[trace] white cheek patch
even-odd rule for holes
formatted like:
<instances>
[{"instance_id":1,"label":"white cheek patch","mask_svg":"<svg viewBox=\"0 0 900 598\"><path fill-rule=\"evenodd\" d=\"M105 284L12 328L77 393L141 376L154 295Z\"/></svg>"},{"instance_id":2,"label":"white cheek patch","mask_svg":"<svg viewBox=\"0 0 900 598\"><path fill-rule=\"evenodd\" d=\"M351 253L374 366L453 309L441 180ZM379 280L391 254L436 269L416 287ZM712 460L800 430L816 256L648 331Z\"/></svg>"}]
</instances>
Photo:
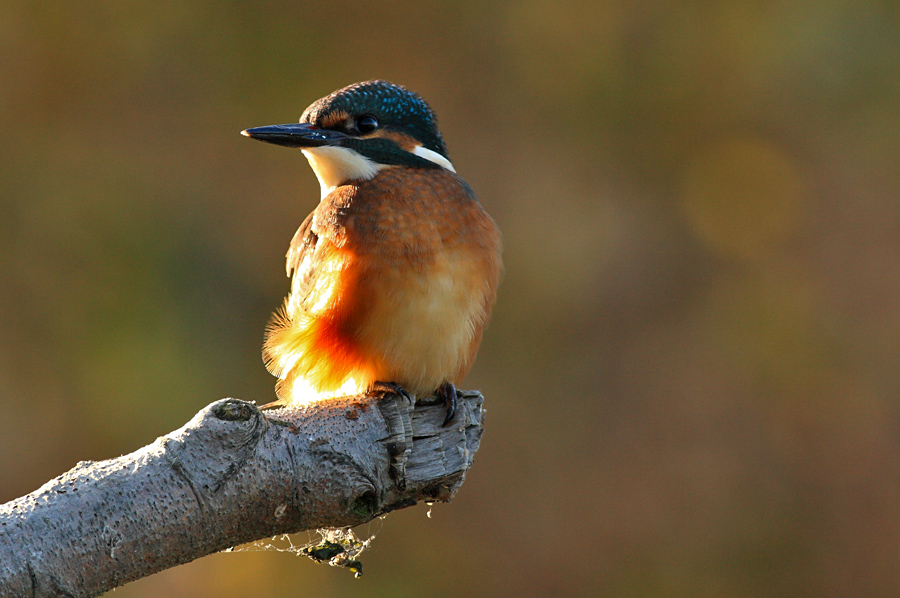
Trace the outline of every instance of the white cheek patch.
<instances>
[{"instance_id":1,"label":"white cheek patch","mask_svg":"<svg viewBox=\"0 0 900 598\"><path fill-rule=\"evenodd\" d=\"M322 199L337 187L352 180L370 180L385 166L377 163L348 148L332 146L324 146L313 148L306 148L301 151L307 158L320 183Z\"/></svg>"},{"instance_id":2,"label":"white cheek patch","mask_svg":"<svg viewBox=\"0 0 900 598\"><path fill-rule=\"evenodd\" d=\"M428 160L452 172L456 172L454 167L450 161L440 154L421 145L417 145L411 153Z\"/></svg>"}]
</instances>

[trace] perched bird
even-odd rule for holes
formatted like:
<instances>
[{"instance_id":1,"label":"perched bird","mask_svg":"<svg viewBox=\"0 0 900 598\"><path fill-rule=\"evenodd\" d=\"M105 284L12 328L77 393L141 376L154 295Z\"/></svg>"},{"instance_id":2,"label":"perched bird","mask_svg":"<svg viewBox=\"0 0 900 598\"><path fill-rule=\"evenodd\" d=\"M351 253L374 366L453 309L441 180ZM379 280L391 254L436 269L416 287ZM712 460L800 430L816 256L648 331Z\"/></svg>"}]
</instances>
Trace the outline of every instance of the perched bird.
<instances>
[{"instance_id":1,"label":"perched bird","mask_svg":"<svg viewBox=\"0 0 900 598\"><path fill-rule=\"evenodd\" d=\"M465 181L455 173L431 108L414 92L386 81L375 80L350 85L315 102L304 111L299 123L251 128L241 134L276 145L301 148L321 184L321 201L296 232L287 254L287 273L293 275L290 293L267 327L263 355L268 370L278 378L276 405L307 402L323 397L364 393L410 393L419 397L436 394L446 402L448 424L457 406L456 388L473 364L494 303L502 269L500 232Z\"/></svg>"}]
</instances>

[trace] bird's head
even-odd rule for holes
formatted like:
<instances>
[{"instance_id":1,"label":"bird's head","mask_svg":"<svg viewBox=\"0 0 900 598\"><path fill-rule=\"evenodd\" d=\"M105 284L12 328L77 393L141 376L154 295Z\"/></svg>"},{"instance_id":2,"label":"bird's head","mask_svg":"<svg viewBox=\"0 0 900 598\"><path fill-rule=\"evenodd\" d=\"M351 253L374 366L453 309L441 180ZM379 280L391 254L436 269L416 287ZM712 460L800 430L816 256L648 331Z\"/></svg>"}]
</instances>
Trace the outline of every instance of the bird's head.
<instances>
[{"instance_id":1,"label":"bird's head","mask_svg":"<svg viewBox=\"0 0 900 598\"><path fill-rule=\"evenodd\" d=\"M428 168L444 168L455 172L436 124L436 117L426 102L413 92L401 86L386 81L374 80L354 84L339 90L315 102L305 110L298 124L273 125L247 129L241 134L265 142L302 149L320 181L323 197L336 187L351 182L371 179L383 168L393 166Z\"/></svg>"}]
</instances>

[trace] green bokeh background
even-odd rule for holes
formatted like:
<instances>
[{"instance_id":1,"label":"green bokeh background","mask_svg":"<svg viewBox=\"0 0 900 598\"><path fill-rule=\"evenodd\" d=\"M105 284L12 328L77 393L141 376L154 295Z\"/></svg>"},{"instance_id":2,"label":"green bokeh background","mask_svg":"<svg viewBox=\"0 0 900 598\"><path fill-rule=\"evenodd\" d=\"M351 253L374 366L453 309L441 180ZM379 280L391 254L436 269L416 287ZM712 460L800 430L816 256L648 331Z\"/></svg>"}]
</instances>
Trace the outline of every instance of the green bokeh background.
<instances>
[{"instance_id":1,"label":"green bokeh background","mask_svg":"<svg viewBox=\"0 0 900 598\"><path fill-rule=\"evenodd\" d=\"M263 326L288 289L282 260L291 235L318 199L318 185L301 154L239 137L246 127L294 121L311 101L353 81L383 77L418 90L437 110L453 161L504 230L507 272L494 318L467 386L485 392L489 420L476 464L453 505L391 513L366 556L363 579L281 552L214 555L120 588L115 597L346 596L896 596L900 589L900 4L871 0L663 2L205 1L3 1L0 14L0 502L28 492L82 460L118 457L180 426L205 404L225 396L268 402L274 387L259 358Z\"/></svg>"}]
</instances>

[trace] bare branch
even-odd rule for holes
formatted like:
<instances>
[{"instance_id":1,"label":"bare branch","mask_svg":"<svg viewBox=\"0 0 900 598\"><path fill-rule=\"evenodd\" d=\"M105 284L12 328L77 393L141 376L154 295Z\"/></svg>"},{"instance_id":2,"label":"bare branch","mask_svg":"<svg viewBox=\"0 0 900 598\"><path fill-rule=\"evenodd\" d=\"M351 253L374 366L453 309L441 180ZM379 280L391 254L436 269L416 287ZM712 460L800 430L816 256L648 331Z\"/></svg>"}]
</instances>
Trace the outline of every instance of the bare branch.
<instances>
[{"instance_id":1,"label":"bare branch","mask_svg":"<svg viewBox=\"0 0 900 598\"><path fill-rule=\"evenodd\" d=\"M291 410L261 411L250 403L226 398L207 406L182 428L129 455L103 462L83 462L30 494L0 506L0 596L94 596L138 578L237 545L280 534L319 528L344 528L364 523L379 515L421 501L449 501L463 481L479 445L483 422L482 397L478 392L461 393L459 416L447 427L440 427L445 413L440 403L421 401L415 404L397 395L378 400L368 396L348 397Z\"/></svg>"}]
</instances>

